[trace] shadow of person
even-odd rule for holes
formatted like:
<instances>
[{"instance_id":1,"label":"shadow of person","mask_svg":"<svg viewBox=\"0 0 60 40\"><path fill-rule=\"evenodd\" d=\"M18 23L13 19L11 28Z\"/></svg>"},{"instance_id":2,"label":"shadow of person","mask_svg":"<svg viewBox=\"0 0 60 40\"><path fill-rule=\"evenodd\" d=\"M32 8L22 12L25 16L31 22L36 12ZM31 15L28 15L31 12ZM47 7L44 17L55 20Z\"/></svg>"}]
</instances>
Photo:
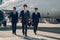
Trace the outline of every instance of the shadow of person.
<instances>
[{"instance_id":1,"label":"shadow of person","mask_svg":"<svg viewBox=\"0 0 60 40\"><path fill-rule=\"evenodd\" d=\"M45 39L35 38L28 36L23 38L26 40L47 40Z\"/></svg>"},{"instance_id":2,"label":"shadow of person","mask_svg":"<svg viewBox=\"0 0 60 40\"><path fill-rule=\"evenodd\" d=\"M20 35L16 34L16 36L21 37L25 40L47 40L45 39L38 38L27 36L28 37Z\"/></svg>"},{"instance_id":3,"label":"shadow of person","mask_svg":"<svg viewBox=\"0 0 60 40\"><path fill-rule=\"evenodd\" d=\"M17 37L23 37L23 36L16 34Z\"/></svg>"},{"instance_id":4,"label":"shadow of person","mask_svg":"<svg viewBox=\"0 0 60 40\"><path fill-rule=\"evenodd\" d=\"M60 38L55 37L51 36L48 35L47 37L47 35L37 34L37 36L41 36L49 38L60 40Z\"/></svg>"}]
</instances>

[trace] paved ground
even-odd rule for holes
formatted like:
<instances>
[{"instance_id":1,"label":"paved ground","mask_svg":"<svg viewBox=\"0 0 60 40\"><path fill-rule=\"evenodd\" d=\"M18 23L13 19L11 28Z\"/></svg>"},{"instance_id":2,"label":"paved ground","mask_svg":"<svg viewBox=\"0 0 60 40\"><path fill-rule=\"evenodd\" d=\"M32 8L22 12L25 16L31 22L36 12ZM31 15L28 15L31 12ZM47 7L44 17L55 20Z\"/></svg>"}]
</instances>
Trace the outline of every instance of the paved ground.
<instances>
[{"instance_id":1,"label":"paved ground","mask_svg":"<svg viewBox=\"0 0 60 40\"><path fill-rule=\"evenodd\" d=\"M13 35L11 32L11 30L9 31L0 31L0 40L60 40L60 34L53 33L49 32L37 31L37 35L36 36L33 32L33 30L28 30L28 37L24 37L22 34L21 30L17 30L17 35Z\"/></svg>"},{"instance_id":2,"label":"paved ground","mask_svg":"<svg viewBox=\"0 0 60 40\"><path fill-rule=\"evenodd\" d=\"M60 24L43 24L45 23L41 24L41 23L37 26L40 26L38 28L37 35L35 35L33 31L33 27L31 26L32 27L28 27L28 37L24 37L22 34L21 24L22 23L18 24L17 31L17 35L13 35L12 32L10 24L6 27L4 28L5 27L0 27L0 40L60 40Z\"/></svg>"}]
</instances>

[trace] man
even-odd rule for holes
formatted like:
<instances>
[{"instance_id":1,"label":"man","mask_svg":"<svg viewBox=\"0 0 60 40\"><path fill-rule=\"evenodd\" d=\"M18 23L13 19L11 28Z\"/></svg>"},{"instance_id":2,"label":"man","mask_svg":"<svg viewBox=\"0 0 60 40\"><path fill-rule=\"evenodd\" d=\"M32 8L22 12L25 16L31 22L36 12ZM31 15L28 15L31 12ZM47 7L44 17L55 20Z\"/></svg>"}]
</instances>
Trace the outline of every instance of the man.
<instances>
[{"instance_id":1,"label":"man","mask_svg":"<svg viewBox=\"0 0 60 40\"><path fill-rule=\"evenodd\" d=\"M22 29L23 35L27 36L27 29L28 21L30 17L30 14L28 13L30 13L28 9L27 11L27 5L26 4L23 6L24 8L25 9L20 12L20 16L22 19Z\"/></svg>"},{"instance_id":2,"label":"man","mask_svg":"<svg viewBox=\"0 0 60 40\"><path fill-rule=\"evenodd\" d=\"M16 27L18 20L18 14L16 10L16 7L13 7L13 12L11 12L10 17L11 17L12 29L12 33L16 35Z\"/></svg>"},{"instance_id":3,"label":"man","mask_svg":"<svg viewBox=\"0 0 60 40\"><path fill-rule=\"evenodd\" d=\"M37 29L39 21L40 15L39 11L38 13L38 8L35 8L35 12L33 12L32 16L32 20L34 28L34 33L36 34Z\"/></svg>"}]
</instances>

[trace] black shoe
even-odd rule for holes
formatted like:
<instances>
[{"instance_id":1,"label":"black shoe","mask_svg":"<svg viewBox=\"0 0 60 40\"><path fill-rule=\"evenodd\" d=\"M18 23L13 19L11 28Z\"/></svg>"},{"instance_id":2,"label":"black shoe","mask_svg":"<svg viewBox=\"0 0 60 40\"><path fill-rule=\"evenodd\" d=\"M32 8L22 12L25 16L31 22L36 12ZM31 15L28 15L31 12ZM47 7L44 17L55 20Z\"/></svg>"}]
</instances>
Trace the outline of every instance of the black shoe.
<instances>
[{"instance_id":1,"label":"black shoe","mask_svg":"<svg viewBox=\"0 0 60 40\"><path fill-rule=\"evenodd\" d=\"M27 37L27 34L25 34L25 37Z\"/></svg>"},{"instance_id":2,"label":"black shoe","mask_svg":"<svg viewBox=\"0 0 60 40\"><path fill-rule=\"evenodd\" d=\"M16 33L13 34L16 35Z\"/></svg>"},{"instance_id":3,"label":"black shoe","mask_svg":"<svg viewBox=\"0 0 60 40\"><path fill-rule=\"evenodd\" d=\"M15 35L16 35L16 33L12 33Z\"/></svg>"},{"instance_id":4,"label":"black shoe","mask_svg":"<svg viewBox=\"0 0 60 40\"><path fill-rule=\"evenodd\" d=\"M24 33L23 34L24 36Z\"/></svg>"},{"instance_id":5,"label":"black shoe","mask_svg":"<svg viewBox=\"0 0 60 40\"><path fill-rule=\"evenodd\" d=\"M13 31L12 34L14 34Z\"/></svg>"},{"instance_id":6,"label":"black shoe","mask_svg":"<svg viewBox=\"0 0 60 40\"><path fill-rule=\"evenodd\" d=\"M35 35L38 33L34 32Z\"/></svg>"}]
</instances>

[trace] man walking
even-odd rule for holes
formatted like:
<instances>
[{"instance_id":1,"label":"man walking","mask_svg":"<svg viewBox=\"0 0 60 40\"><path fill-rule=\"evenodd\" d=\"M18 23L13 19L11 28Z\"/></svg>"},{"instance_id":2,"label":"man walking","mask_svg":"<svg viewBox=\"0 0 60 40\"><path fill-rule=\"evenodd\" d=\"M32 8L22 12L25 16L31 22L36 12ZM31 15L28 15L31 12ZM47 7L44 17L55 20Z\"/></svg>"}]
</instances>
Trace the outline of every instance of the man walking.
<instances>
[{"instance_id":1,"label":"man walking","mask_svg":"<svg viewBox=\"0 0 60 40\"><path fill-rule=\"evenodd\" d=\"M25 5L27 4L23 5L24 11L23 9L20 13L20 17L22 18L22 31L23 35L27 36L27 27L30 16L30 13L28 9L27 11L27 5Z\"/></svg>"},{"instance_id":2,"label":"man walking","mask_svg":"<svg viewBox=\"0 0 60 40\"><path fill-rule=\"evenodd\" d=\"M12 26L12 33L16 35L16 30L18 19L18 14L16 10L16 7L13 7L13 13L12 11L10 15Z\"/></svg>"},{"instance_id":3,"label":"man walking","mask_svg":"<svg viewBox=\"0 0 60 40\"><path fill-rule=\"evenodd\" d=\"M38 8L35 8L35 12L33 12L32 16L32 20L34 28L34 33L36 34L37 29L39 21L40 15L39 11L38 13Z\"/></svg>"}]
</instances>

